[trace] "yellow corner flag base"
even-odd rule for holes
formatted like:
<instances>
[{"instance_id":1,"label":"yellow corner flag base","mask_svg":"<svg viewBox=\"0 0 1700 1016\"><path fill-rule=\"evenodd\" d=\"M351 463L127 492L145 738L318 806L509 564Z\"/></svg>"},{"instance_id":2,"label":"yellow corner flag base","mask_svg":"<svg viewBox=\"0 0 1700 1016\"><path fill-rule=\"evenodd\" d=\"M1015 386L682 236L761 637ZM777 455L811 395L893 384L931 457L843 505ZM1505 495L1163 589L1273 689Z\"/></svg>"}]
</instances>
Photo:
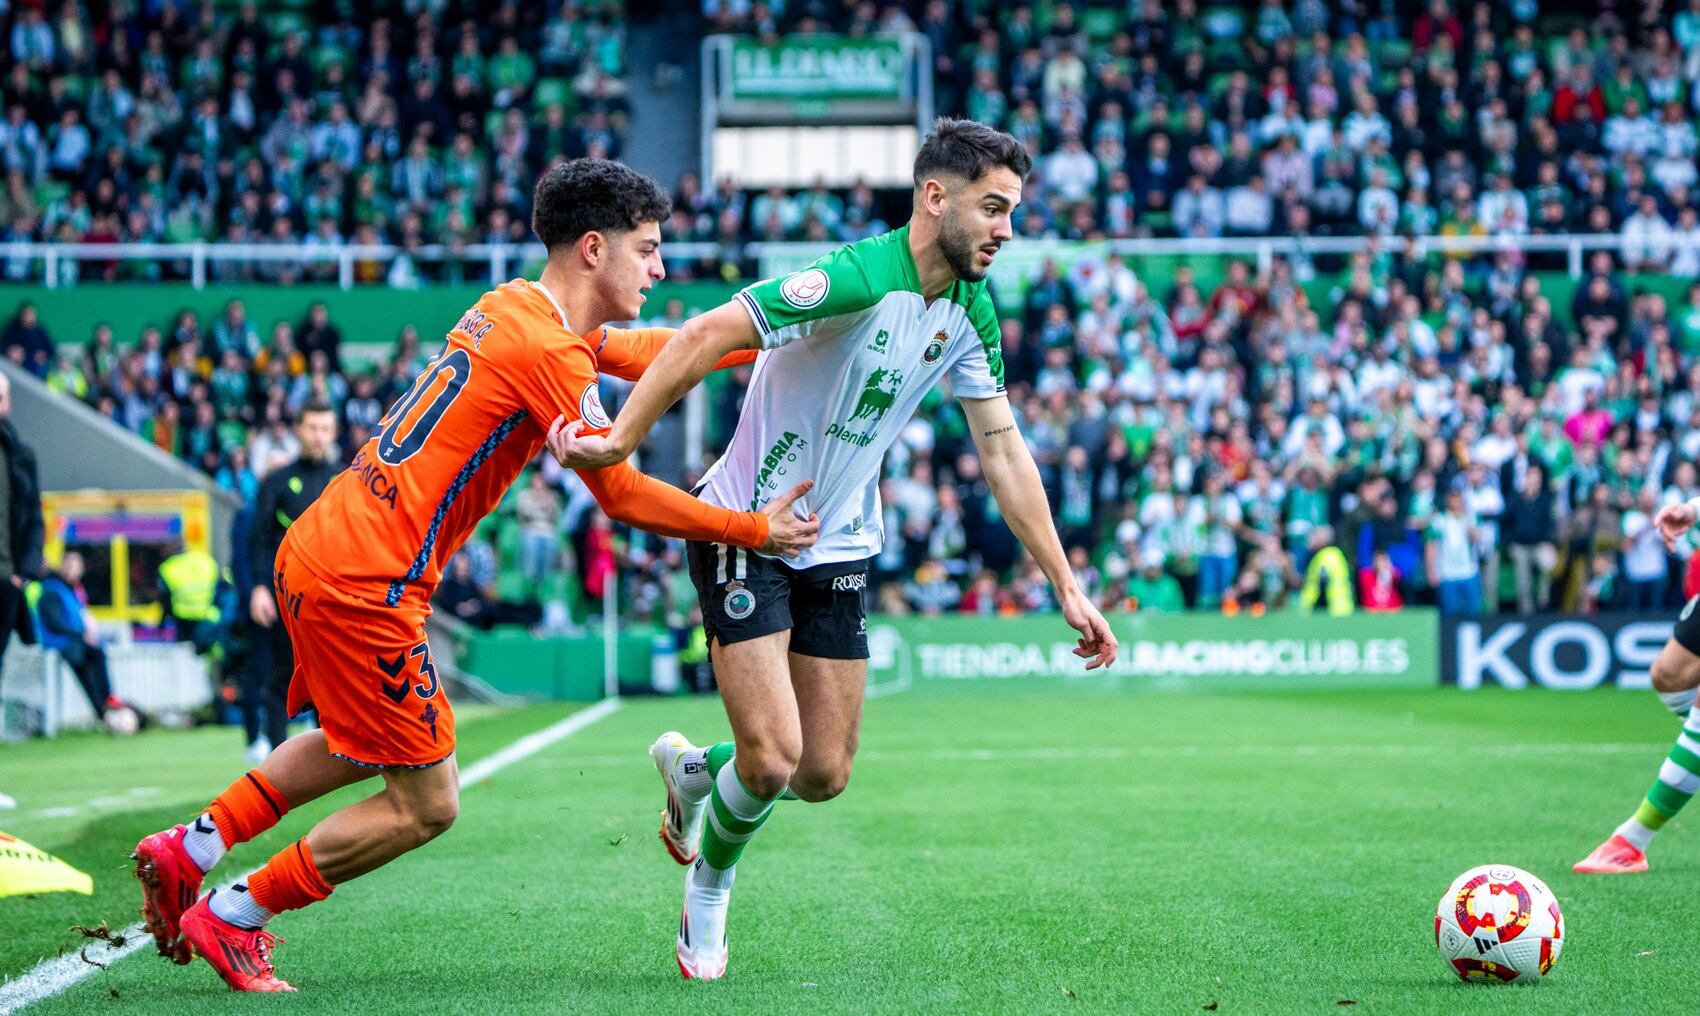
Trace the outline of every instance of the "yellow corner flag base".
<instances>
[{"instance_id":1,"label":"yellow corner flag base","mask_svg":"<svg viewBox=\"0 0 1700 1016\"><path fill-rule=\"evenodd\" d=\"M51 892L74 892L92 895L92 880L90 876L26 842L0 832L0 898L18 895Z\"/></svg>"}]
</instances>

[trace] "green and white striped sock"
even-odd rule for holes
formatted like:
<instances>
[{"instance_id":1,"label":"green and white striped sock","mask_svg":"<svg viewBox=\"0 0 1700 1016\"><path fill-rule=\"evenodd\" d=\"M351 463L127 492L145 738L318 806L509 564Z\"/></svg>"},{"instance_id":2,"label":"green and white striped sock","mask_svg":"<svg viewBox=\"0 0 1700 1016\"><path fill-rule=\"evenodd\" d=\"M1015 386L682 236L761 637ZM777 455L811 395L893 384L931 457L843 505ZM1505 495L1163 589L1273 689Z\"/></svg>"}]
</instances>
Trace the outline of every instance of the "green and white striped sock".
<instances>
[{"instance_id":1,"label":"green and white striped sock","mask_svg":"<svg viewBox=\"0 0 1700 1016\"><path fill-rule=\"evenodd\" d=\"M1690 712L1688 721L1667 758L1661 765L1659 775L1633 816L1617 828L1617 833L1644 851L1656 833L1685 805L1700 787L1700 706Z\"/></svg>"},{"instance_id":2,"label":"green and white striped sock","mask_svg":"<svg viewBox=\"0 0 1700 1016\"><path fill-rule=\"evenodd\" d=\"M693 881L704 889L729 884L731 873L749 840L753 838L768 818L773 802L755 796L744 787L734 765L722 764L716 774L701 849L702 862L693 869Z\"/></svg>"},{"instance_id":3,"label":"green and white striped sock","mask_svg":"<svg viewBox=\"0 0 1700 1016\"><path fill-rule=\"evenodd\" d=\"M676 784L683 795L692 802L699 802L708 797L712 790L714 778L734 754L735 746L733 742L727 741L681 753L677 761Z\"/></svg>"}]
</instances>

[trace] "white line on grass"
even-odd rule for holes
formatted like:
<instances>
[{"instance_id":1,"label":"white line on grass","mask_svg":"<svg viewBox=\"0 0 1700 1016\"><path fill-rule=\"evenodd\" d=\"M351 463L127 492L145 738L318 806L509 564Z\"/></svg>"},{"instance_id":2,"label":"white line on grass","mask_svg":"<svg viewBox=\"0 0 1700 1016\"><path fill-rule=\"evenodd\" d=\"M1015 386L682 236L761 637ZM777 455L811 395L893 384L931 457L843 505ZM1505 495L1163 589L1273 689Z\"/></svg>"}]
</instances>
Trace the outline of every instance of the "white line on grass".
<instances>
[{"instance_id":1,"label":"white line on grass","mask_svg":"<svg viewBox=\"0 0 1700 1016\"><path fill-rule=\"evenodd\" d=\"M118 932L124 939L124 946L101 951L98 964L74 953L43 961L27 973L0 985L0 1016L8 1016L36 1002L53 997L101 969L153 943L152 937L139 922ZM607 699L562 719L546 728L527 735L504 748L462 769L458 779L461 789L482 781L500 770L529 757L612 714L620 708L620 699ZM258 868L247 871L226 883L224 888L250 877Z\"/></svg>"},{"instance_id":2,"label":"white line on grass","mask_svg":"<svg viewBox=\"0 0 1700 1016\"><path fill-rule=\"evenodd\" d=\"M525 736L508 746L467 766L459 773L459 785L463 788L487 778L494 773L539 751L599 721L620 708L621 699L605 699L544 729Z\"/></svg>"},{"instance_id":3,"label":"white line on grass","mask_svg":"<svg viewBox=\"0 0 1700 1016\"><path fill-rule=\"evenodd\" d=\"M31 818L56 818L73 817L85 811L105 811L128 807L140 799L157 796L164 792L160 787L135 787L121 794L97 797L79 806L59 806L42 809L32 813Z\"/></svg>"},{"instance_id":4,"label":"white line on grass","mask_svg":"<svg viewBox=\"0 0 1700 1016\"><path fill-rule=\"evenodd\" d=\"M1182 745L944 749L929 751L869 751L858 757L872 761L942 761L989 762L1063 760L1104 760L1150 758L1228 758L1251 757L1268 759L1322 757L1393 757L1456 756L1460 750L1453 745L1341 744L1305 745L1232 745ZM1557 755L1602 755L1635 754L1667 749L1664 743L1606 742L1579 743L1518 743L1469 747L1469 757L1509 757Z\"/></svg>"},{"instance_id":5,"label":"white line on grass","mask_svg":"<svg viewBox=\"0 0 1700 1016\"><path fill-rule=\"evenodd\" d=\"M857 761L882 763L937 762L1081 761L1136 759L1201 758L1256 758L1261 759L1363 757L1455 757L1460 753L1456 745L1269 745L1235 744L1231 745L1166 745L1138 746L973 748L921 750L868 750L857 753ZM1469 757L1513 757L1561 755L1634 755L1668 751L1670 742L1604 742L1556 743L1517 743L1469 747ZM579 767L622 767L645 768L642 757L627 753L574 757L569 764Z\"/></svg>"}]
</instances>

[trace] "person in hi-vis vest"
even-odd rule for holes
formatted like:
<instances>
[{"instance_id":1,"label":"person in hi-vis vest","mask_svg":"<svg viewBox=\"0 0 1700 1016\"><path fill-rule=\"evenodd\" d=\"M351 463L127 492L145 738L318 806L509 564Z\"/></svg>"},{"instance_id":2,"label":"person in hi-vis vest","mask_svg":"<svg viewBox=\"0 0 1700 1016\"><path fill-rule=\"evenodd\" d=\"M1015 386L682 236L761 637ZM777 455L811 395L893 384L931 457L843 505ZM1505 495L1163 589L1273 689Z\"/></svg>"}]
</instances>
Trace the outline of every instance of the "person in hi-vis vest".
<instances>
[{"instance_id":1,"label":"person in hi-vis vest","mask_svg":"<svg viewBox=\"0 0 1700 1016\"><path fill-rule=\"evenodd\" d=\"M1320 598L1325 598L1324 607L1331 616L1344 616L1354 612L1352 573L1344 553L1334 544L1332 527L1324 526L1313 531L1311 542L1312 552L1299 598L1298 608L1301 613L1309 613L1315 609Z\"/></svg>"},{"instance_id":2,"label":"person in hi-vis vest","mask_svg":"<svg viewBox=\"0 0 1700 1016\"><path fill-rule=\"evenodd\" d=\"M171 555L160 565L159 580L164 606L163 619L174 622L179 640L193 642L198 653L207 654L222 642L224 614L219 605L221 569L210 553L186 548L179 539L173 543Z\"/></svg>"}]
</instances>

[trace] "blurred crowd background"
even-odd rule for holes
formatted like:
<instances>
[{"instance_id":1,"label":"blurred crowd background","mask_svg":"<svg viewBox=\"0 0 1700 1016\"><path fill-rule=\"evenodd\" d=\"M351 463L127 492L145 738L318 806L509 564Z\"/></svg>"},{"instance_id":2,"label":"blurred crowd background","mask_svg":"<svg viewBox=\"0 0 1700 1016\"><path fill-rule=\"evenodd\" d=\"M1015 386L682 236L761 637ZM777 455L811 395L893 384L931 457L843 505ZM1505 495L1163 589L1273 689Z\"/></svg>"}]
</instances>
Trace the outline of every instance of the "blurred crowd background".
<instances>
[{"instance_id":1,"label":"blurred crowd background","mask_svg":"<svg viewBox=\"0 0 1700 1016\"><path fill-rule=\"evenodd\" d=\"M1016 225L1029 239L1284 238L1266 257L1118 255L1113 242L1077 247L1000 292L1010 395L1043 472L1064 540L1087 587L1109 610L1388 610L1433 603L1448 613L1670 607L1690 588L1691 545L1668 551L1649 524L1658 507L1700 494L1700 223L1699 219L1700 2L1570 5L1335 0L1084 4L705 1L703 29L755 33L922 31L931 40L939 108L1012 131L1037 157ZM291 6L10 1L0 11L10 69L0 81L0 272L31 280L41 266L7 252L3 240L397 244L404 249L526 240L531 182L560 158L622 154L629 75L619 3L508 4L324 2ZM295 316L256 322L240 304L137 331L117 315L90 335L49 335L25 303L0 331L4 355L249 500L266 472L294 455L294 414L316 399L337 409L347 459L436 346L406 328L378 364L351 363L334 313L306 299ZM617 573L634 616L679 618L692 609L675 546L608 525L583 487L545 461L468 547L442 595L463 618L571 630ZM883 481L886 539L870 594L886 612L1022 612L1052 607L1045 583L997 515L955 404L939 392L906 428ZM750 240L850 241L904 222L908 196L865 187L756 190L687 174L676 182L668 239L721 245L669 261L674 278L750 279ZM479 281L477 259L359 261L356 284ZM294 283L335 276L335 264L280 260L214 263L214 280ZM85 278L152 278L183 272L168 261L84 262ZM745 377L712 388L710 435L729 435ZM1602 236L1608 249L1525 253L1523 237ZM1365 250L1332 254L1325 238L1369 236ZM679 323L676 305L647 323Z\"/></svg>"}]
</instances>

